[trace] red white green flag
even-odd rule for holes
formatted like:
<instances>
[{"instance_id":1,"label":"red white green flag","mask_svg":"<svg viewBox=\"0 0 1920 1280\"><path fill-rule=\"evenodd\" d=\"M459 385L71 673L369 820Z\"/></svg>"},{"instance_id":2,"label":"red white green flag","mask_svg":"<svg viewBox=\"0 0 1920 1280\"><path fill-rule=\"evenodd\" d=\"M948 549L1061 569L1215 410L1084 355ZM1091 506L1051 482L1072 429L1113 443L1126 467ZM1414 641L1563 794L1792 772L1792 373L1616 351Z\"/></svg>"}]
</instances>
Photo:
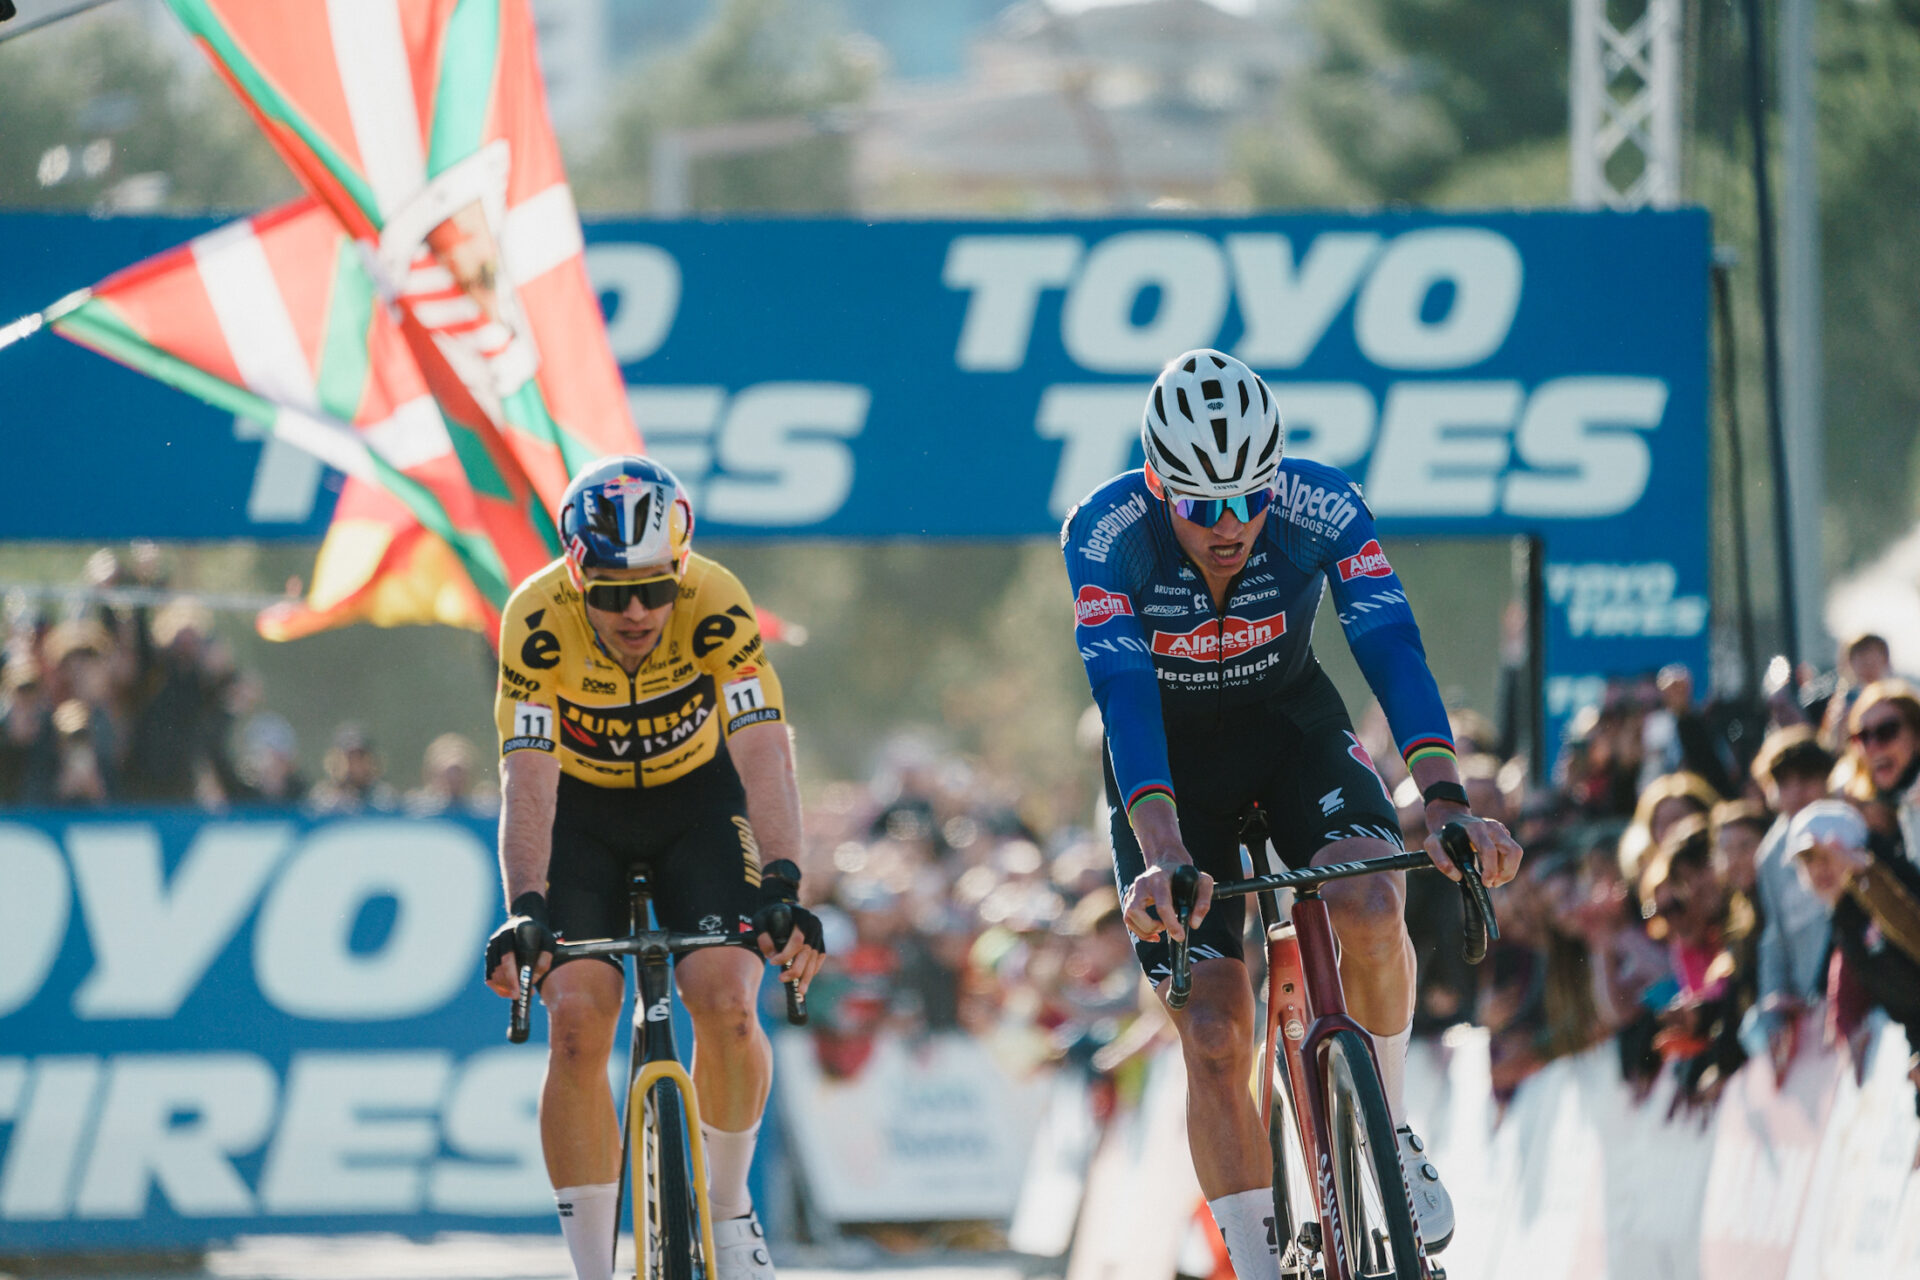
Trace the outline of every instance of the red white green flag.
<instances>
[{"instance_id":1,"label":"red white green flag","mask_svg":"<svg viewBox=\"0 0 1920 1280\"><path fill-rule=\"evenodd\" d=\"M363 254L319 201L309 198L216 230L121 272L55 307L47 318L62 335L222 408L266 424L275 435L306 450L388 499L372 506L396 543L409 522L436 536L452 554L442 560L456 577L462 569L487 609L497 612L515 584L558 552L548 523L534 523L503 486L478 491L396 321L379 299ZM381 561L363 531L332 567L316 570L345 599L344 566L363 562L371 573ZM420 620L442 620L451 610L440 608ZM350 515L364 503L358 499L342 504Z\"/></svg>"},{"instance_id":2,"label":"red white green flag","mask_svg":"<svg viewBox=\"0 0 1920 1280\"><path fill-rule=\"evenodd\" d=\"M380 292L400 309L417 361L453 429L454 446L462 460L509 454L549 512L555 509L570 475L595 458L641 447L584 262L581 228L547 116L528 0L168 0L289 164L364 249ZM496 466L510 490L517 477Z\"/></svg>"}]
</instances>

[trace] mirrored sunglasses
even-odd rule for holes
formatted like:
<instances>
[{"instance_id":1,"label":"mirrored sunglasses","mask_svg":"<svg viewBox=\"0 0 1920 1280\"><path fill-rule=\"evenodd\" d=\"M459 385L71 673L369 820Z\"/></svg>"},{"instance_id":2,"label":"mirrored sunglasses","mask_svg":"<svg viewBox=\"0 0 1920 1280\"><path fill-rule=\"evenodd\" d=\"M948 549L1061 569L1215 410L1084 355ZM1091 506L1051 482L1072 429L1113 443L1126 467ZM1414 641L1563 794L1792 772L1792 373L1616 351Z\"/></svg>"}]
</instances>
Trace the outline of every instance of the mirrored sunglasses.
<instances>
[{"instance_id":1,"label":"mirrored sunglasses","mask_svg":"<svg viewBox=\"0 0 1920 1280\"><path fill-rule=\"evenodd\" d=\"M1274 494L1270 488L1262 488L1255 492L1224 499L1187 498L1169 492L1168 497L1173 510L1181 518L1202 527L1210 528L1218 523L1230 510L1241 523L1248 523L1271 506Z\"/></svg>"},{"instance_id":2,"label":"mirrored sunglasses","mask_svg":"<svg viewBox=\"0 0 1920 1280\"><path fill-rule=\"evenodd\" d=\"M589 583L584 590L585 601L596 609L617 613L625 613L630 601L637 598L647 610L659 609L673 602L678 592L679 582L670 575L633 582L603 582Z\"/></svg>"}]
</instances>

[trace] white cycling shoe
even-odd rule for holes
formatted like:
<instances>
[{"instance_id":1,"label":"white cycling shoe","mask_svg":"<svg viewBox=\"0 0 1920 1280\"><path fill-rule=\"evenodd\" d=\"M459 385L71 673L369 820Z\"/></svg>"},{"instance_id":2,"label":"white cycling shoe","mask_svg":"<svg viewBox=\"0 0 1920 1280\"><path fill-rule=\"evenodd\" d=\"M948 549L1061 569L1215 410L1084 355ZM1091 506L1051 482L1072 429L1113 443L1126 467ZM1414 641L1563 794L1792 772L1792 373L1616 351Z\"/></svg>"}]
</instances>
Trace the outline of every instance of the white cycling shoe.
<instances>
[{"instance_id":1,"label":"white cycling shoe","mask_svg":"<svg viewBox=\"0 0 1920 1280\"><path fill-rule=\"evenodd\" d=\"M761 1225L754 1211L745 1216L716 1222L713 1226L713 1236L716 1253L716 1280L775 1280L775 1272Z\"/></svg>"},{"instance_id":2,"label":"white cycling shoe","mask_svg":"<svg viewBox=\"0 0 1920 1280\"><path fill-rule=\"evenodd\" d=\"M1429 1253L1437 1253L1449 1243L1456 1227L1452 1199L1441 1181L1437 1170L1426 1154L1425 1143L1405 1124L1396 1129L1400 1158L1417 1218L1422 1239Z\"/></svg>"}]
</instances>

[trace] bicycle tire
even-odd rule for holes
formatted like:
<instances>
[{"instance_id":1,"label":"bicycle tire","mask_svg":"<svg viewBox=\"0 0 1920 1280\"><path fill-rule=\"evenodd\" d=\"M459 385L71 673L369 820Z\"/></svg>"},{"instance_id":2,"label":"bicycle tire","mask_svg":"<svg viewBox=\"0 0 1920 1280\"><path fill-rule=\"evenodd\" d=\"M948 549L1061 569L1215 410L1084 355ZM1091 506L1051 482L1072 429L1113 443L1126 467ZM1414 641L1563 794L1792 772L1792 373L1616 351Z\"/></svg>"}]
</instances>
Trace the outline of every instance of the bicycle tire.
<instances>
[{"instance_id":1,"label":"bicycle tire","mask_svg":"<svg viewBox=\"0 0 1920 1280\"><path fill-rule=\"evenodd\" d=\"M1400 1162L1396 1133L1369 1047L1358 1031L1340 1028L1329 1036L1321 1048L1328 1129L1318 1185L1324 1195L1330 1181L1341 1227L1337 1240L1325 1241L1326 1249L1342 1248L1347 1272L1354 1279L1390 1276L1391 1280L1421 1280L1423 1270L1411 1203ZM1378 1258L1376 1233L1383 1233L1391 1258Z\"/></svg>"},{"instance_id":2,"label":"bicycle tire","mask_svg":"<svg viewBox=\"0 0 1920 1280\"><path fill-rule=\"evenodd\" d=\"M694 1219L698 1201L692 1190L685 1119L678 1088L668 1081L657 1081L646 1090L643 1164L646 1198L648 1256L635 1264L640 1280L707 1280L701 1261L698 1225Z\"/></svg>"}]
</instances>

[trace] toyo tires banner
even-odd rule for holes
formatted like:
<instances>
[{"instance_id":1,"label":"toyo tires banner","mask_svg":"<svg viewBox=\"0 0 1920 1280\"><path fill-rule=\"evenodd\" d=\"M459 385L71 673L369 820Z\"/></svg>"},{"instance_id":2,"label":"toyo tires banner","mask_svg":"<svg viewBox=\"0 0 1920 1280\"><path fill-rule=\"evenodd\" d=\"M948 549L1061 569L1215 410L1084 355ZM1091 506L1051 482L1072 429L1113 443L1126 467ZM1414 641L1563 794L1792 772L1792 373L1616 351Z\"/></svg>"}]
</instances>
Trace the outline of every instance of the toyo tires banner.
<instances>
[{"instance_id":1,"label":"toyo tires banner","mask_svg":"<svg viewBox=\"0 0 1920 1280\"><path fill-rule=\"evenodd\" d=\"M10 814L0 825L0 875L13 925L0 981L0 1256L182 1244L263 1231L551 1229L554 1222L535 1119L545 1046L505 1044L506 1004L479 985L480 949L501 914L492 825L481 821L216 819L192 813L120 812L96 815Z\"/></svg>"},{"instance_id":2,"label":"toyo tires banner","mask_svg":"<svg viewBox=\"0 0 1920 1280\"><path fill-rule=\"evenodd\" d=\"M1138 460L1136 437L1145 388L1168 357L1196 345L1228 348L1270 379L1291 427L1290 449L1346 468L1363 486L1385 535L1541 536L1547 551L1549 714L1556 720L1588 698L1602 677L1684 660L1705 680L1708 571L1707 216L1683 212L1398 214L1036 222L604 221L587 225L587 257L636 419L652 449L692 486L703 536L1022 537L1049 535L1082 493ZM333 496L322 465L189 399L46 336L2 354L9 390L0 417L22 485L0 515L0 538L317 538ZM21 315L214 224L207 221L13 214L0 216L10 255L0 279L0 316ZM104 457L145 481L98 501L61 483Z\"/></svg>"}]
</instances>

